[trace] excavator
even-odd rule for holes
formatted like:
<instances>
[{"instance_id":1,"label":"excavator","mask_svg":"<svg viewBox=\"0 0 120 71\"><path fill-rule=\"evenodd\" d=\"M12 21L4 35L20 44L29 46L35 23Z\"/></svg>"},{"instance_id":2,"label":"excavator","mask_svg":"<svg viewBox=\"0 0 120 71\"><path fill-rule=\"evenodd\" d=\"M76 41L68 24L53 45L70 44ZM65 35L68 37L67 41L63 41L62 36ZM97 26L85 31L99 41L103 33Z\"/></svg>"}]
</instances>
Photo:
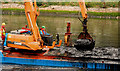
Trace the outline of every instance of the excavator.
<instances>
[{"instance_id":1,"label":"excavator","mask_svg":"<svg viewBox=\"0 0 120 71\"><path fill-rule=\"evenodd\" d=\"M34 4L31 0L23 0L25 1L24 6L25 4L25 14L27 18L28 23L30 32L32 33L30 34L19 34L19 31L21 31L21 30L17 30L15 34L11 33L6 34L6 42L5 43L7 47L15 48L19 49L32 50L37 51L35 50L40 50L46 48L50 49L55 47L56 46L60 47L58 46L60 46L62 42L60 39L60 44L59 45L55 45L56 42L54 40L52 46L50 46L44 45L44 41L43 41L39 31L39 29L36 22L37 18L38 15L39 17L39 11L37 11L37 9L36 0L34 0Z\"/></svg>"},{"instance_id":2,"label":"excavator","mask_svg":"<svg viewBox=\"0 0 120 71\"><path fill-rule=\"evenodd\" d=\"M34 4L31 0L24 0L25 4L24 2L25 8L25 14L27 18L29 29L31 33L29 34L21 34L17 33L21 30L17 30L15 34L11 33L6 34L5 43L4 43L7 47L20 49L29 50L33 50L33 51L46 49L48 49L46 48L51 49L55 47L60 47L62 42L62 40L60 40L58 45L55 45L56 43L54 40L51 46L43 44L46 42L42 39L42 38L39 32L39 29L36 22L37 18L39 15L39 9L36 4L36 0L34 0ZM91 48L91 47L93 48L94 47L94 43L92 38L89 34L87 30L87 13L85 5L85 1L84 3L83 0L79 0L79 4L81 9L81 11L84 21L82 21L83 27L83 32L78 36L78 40L76 41L74 46L78 49L83 48L83 49L86 48Z\"/></svg>"}]
</instances>

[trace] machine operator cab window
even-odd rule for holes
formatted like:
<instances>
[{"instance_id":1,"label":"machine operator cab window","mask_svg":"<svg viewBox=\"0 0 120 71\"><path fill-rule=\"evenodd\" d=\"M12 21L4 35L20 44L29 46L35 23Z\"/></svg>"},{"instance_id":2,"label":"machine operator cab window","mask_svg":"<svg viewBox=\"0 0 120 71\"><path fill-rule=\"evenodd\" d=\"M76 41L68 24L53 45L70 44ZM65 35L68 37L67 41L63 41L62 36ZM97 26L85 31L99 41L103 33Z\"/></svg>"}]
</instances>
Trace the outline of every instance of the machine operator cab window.
<instances>
[{"instance_id":1,"label":"machine operator cab window","mask_svg":"<svg viewBox=\"0 0 120 71\"><path fill-rule=\"evenodd\" d=\"M44 42L45 42L44 45L46 45L49 46L47 45L51 46L53 42L53 35L51 35L45 31L45 26L42 26L40 29L40 34Z\"/></svg>"}]
</instances>

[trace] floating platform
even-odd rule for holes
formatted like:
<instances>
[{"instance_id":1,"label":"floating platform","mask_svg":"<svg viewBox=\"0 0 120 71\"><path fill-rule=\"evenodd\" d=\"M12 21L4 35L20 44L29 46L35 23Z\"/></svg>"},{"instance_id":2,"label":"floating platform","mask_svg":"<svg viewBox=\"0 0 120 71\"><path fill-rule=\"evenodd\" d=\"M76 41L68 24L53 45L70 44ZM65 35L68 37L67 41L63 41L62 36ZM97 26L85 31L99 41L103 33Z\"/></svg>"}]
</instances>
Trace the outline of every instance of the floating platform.
<instances>
[{"instance_id":1,"label":"floating platform","mask_svg":"<svg viewBox=\"0 0 120 71\"><path fill-rule=\"evenodd\" d=\"M4 64L4 63L7 64L5 63L13 64L32 65L46 66L57 67L77 67L81 68L94 69L106 69L119 70L120 64L110 64L104 63L104 62L100 60L101 61L97 61L97 60L93 62L89 62L92 61L93 59L84 58L78 57L74 57L60 56L56 56L44 55L44 52L42 51L35 51L37 52L31 51L26 51L26 52L23 50L18 50L14 51L10 50L7 50L2 53L2 50L0 50L0 56L2 60L0 62ZM89 60L91 60L89 61L87 60Z\"/></svg>"}]
</instances>

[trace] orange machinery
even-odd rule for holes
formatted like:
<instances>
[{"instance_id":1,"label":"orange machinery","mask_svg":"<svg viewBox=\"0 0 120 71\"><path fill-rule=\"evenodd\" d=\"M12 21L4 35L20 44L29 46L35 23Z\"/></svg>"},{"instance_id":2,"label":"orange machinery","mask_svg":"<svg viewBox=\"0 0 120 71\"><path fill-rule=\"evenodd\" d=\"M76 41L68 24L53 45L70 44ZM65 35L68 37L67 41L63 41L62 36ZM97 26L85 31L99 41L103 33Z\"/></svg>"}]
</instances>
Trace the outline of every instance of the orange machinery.
<instances>
[{"instance_id":1,"label":"orange machinery","mask_svg":"<svg viewBox=\"0 0 120 71\"><path fill-rule=\"evenodd\" d=\"M44 41L43 41L39 32L39 29L36 22L37 16L39 16L39 12L37 10L36 0L34 0L34 4L33 2L30 1L32 0L23 0L25 1L24 6L25 4L25 12L27 19L29 27L30 30L32 34L13 34L9 33L7 36L7 40L6 44L7 42L7 47L17 48L20 49L35 50L40 50L44 48L54 48L56 46L58 47L62 45L60 45L62 42L60 39L60 44L58 45L55 45L56 42L54 40L52 46L47 46L42 44L44 44Z\"/></svg>"},{"instance_id":2,"label":"orange machinery","mask_svg":"<svg viewBox=\"0 0 120 71\"><path fill-rule=\"evenodd\" d=\"M85 50L92 50L94 48L95 44L95 42L88 32L87 25L87 10L85 5L85 1L83 0L77 0L79 1L79 5L81 9L81 13L83 18L83 22L79 17L78 19L82 22L83 26L83 32L80 33L77 40L76 41L74 45L78 50L82 50L80 49Z\"/></svg>"},{"instance_id":3,"label":"orange machinery","mask_svg":"<svg viewBox=\"0 0 120 71\"><path fill-rule=\"evenodd\" d=\"M83 26L83 31L78 37L78 39L92 39L92 37L90 37L90 36L87 29L87 19L88 15L87 17L87 11L84 0L77 0L79 1L79 5L81 9L81 13L83 18L83 22L80 18L78 19L82 22Z\"/></svg>"},{"instance_id":4,"label":"orange machinery","mask_svg":"<svg viewBox=\"0 0 120 71\"><path fill-rule=\"evenodd\" d=\"M90 50L94 48L95 42L88 32L87 27L87 10L85 5L85 1L83 0L78 0L80 8L81 8L81 13L83 18L83 22L79 17L78 19L82 22L83 26L83 32L80 33L78 37L78 38L74 44L74 48L75 46L78 50L82 49L86 49L84 50L89 49L90 49ZM70 45L69 45L69 41L68 41L70 38L71 33L69 32L68 31L66 35L65 33L65 44L68 46L72 46ZM69 28L68 30L70 30Z\"/></svg>"},{"instance_id":5,"label":"orange machinery","mask_svg":"<svg viewBox=\"0 0 120 71\"><path fill-rule=\"evenodd\" d=\"M17 48L20 49L35 50L40 50L44 48L54 48L55 46L58 47L61 45L62 41L61 39L59 45L55 45L55 41L54 40L52 46L48 46L44 45L43 46L44 42L41 37L39 31L39 29L36 22L37 16L39 16L39 12L37 10L36 0L34 0L34 4L33 2L30 1L32 0L23 0L25 1L24 5L25 3L25 12L27 19L29 27L30 30L32 34L10 34L10 32L7 36L7 47ZM78 0L79 2L79 6L80 4L81 11L84 21L82 21L83 27L83 32L81 33L80 34L78 37L77 43L73 46L77 47L79 50L79 47L89 47L89 45L85 46L83 45L85 44L80 44L79 46L79 41L80 43L83 42L83 38L86 42L86 40L92 42L93 42L93 39L92 38L87 31L87 12L84 0ZM93 45L92 48L94 45L94 43L91 44ZM67 40L66 38L65 40ZM82 42L81 40L82 38Z\"/></svg>"}]
</instances>

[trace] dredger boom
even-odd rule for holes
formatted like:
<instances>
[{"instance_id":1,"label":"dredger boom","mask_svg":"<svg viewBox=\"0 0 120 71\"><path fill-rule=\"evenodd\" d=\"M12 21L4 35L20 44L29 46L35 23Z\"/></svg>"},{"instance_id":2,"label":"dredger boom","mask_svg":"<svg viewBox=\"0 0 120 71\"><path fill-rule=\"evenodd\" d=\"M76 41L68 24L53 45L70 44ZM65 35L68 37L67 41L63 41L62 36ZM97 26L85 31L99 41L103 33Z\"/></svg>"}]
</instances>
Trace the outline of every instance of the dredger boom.
<instances>
[{"instance_id":1,"label":"dredger boom","mask_svg":"<svg viewBox=\"0 0 120 71\"><path fill-rule=\"evenodd\" d=\"M81 8L81 12L83 19L87 19L87 10L85 5L85 1L83 0L78 0L80 8Z\"/></svg>"},{"instance_id":2,"label":"dredger boom","mask_svg":"<svg viewBox=\"0 0 120 71\"><path fill-rule=\"evenodd\" d=\"M25 8L25 12L27 19L29 27L33 35L34 40L37 42L37 41L41 41L42 40L39 32L39 29L36 22L37 16L39 16L39 12L37 12L37 11L36 7L37 9L36 0L34 0L34 5L33 7L33 2L30 0L25 0L25 4L24 2Z\"/></svg>"},{"instance_id":3,"label":"dredger boom","mask_svg":"<svg viewBox=\"0 0 120 71\"><path fill-rule=\"evenodd\" d=\"M86 7L85 2L84 0L78 0L80 8L81 8L81 13L84 20L83 22L82 20L83 28L83 32L87 32L87 11Z\"/></svg>"},{"instance_id":4,"label":"dredger boom","mask_svg":"<svg viewBox=\"0 0 120 71\"><path fill-rule=\"evenodd\" d=\"M92 50L94 48L95 42L88 32L87 25L87 10L85 5L85 1L83 0L78 0L80 8L81 8L81 12L83 19L83 21L78 17L81 22L82 22L83 28L83 32L80 33L77 40L76 41L74 45L74 48L75 46L78 50L82 50L80 49L85 50Z\"/></svg>"}]
</instances>

